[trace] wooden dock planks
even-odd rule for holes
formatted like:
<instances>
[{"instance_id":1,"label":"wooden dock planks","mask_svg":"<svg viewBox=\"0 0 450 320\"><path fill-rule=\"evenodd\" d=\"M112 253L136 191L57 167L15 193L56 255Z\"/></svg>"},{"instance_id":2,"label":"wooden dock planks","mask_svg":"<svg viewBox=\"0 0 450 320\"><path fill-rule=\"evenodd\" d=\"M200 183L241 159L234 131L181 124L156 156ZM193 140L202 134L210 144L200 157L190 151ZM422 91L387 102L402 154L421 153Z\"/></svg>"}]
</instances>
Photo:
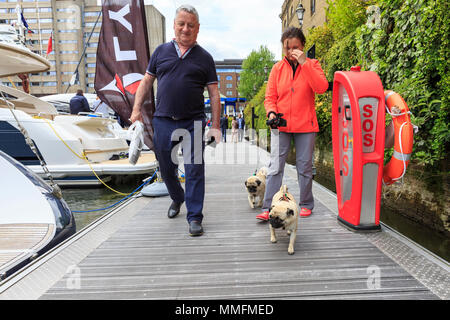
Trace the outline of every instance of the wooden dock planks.
<instances>
[{"instance_id":1,"label":"wooden dock planks","mask_svg":"<svg viewBox=\"0 0 450 320\"><path fill-rule=\"evenodd\" d=\"M207 168L207 192L204 211L204 221L205 235L194 239L188 235L185 205L177 219L167 219L166 212L171 200L166 197L154 199L128 222L80 263L80 289L67 290L68 277L64 277L42 296L43 299L298 299L436 299L437 297L367 240L366 236L350 232L337 224L335 215L318 201L311 217L300 219L295 255L287 255L288 238L282 231L276 244L270 243L268 225L254 219L259 210L249 208L244 185L245 177L251 175L255 169L245 166L224 166L214 165ZM370 265L379 268L381 277L380 287L376 289L368 287ZM286 177L286 181L294 195L298 198L298 187L295 179Z\"/></svg>"},{"instance_id":2,"label":"wooden dock planks","mask_svg":"<svg viewBox=\"0 0 450 320\"><path fill-rule=\"evenodd\" d=\"M316 204L312 216L300 219L294 256L287 255L288 237L279 229L278 243L271 244L268 225L255 219L260 210L249 208L244 182L259 167L267 163L267 154L263 154L257 162L226 164L207 164L207 181L203 223L205 235L193 238L189 236L185 205L176 219L167 219L167 210L170 204L170 198L139 198L120 208L66 245L41 264L37 263L34 270L4 290L0 287L0 298L18 298L25 287L30 293L33 286L40 287L28 298L53 299L339 299L435 299L448 297L448 270L436 269L444 288L439 297L414 276L392 258L396 256L395 250L386 255L379 247L388 235L381 233L382 237L373 244L372 236L350 232L337 223L334 211L335 200L315 185ZM284 181L297 199L299 192L294 168L287 166ZM58 276L36 285L39 275L55 269L59 270ZM257 147L245 142L246 152ZM379 284L373 279L374 270L379 273ZM397 243L393 242L388 245L408 251ZM62 271L74 266L78 273ZM216 149L225 148L221 143Z\"/></svg>"}]
</instances>

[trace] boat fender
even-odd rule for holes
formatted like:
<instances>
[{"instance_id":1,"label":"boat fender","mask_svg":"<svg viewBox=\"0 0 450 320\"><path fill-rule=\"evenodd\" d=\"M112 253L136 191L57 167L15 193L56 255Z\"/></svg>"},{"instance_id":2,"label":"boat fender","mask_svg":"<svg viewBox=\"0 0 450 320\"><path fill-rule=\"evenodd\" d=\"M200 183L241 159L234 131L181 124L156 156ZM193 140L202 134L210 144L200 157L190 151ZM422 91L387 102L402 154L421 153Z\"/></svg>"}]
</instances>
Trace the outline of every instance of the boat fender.
<instances>
[{"instance_id":1,"label":"boat fender","mask_svg":"<svg viewBox=\"0 0 450 320\"><path fill-rule=\"evenodd\" d=\"M129 151L129 162L134 165L136 164L140 156L142 149L144 145L144 127L143 123L139 121L135 121L128 129L127 133L130 140Z\"/></svg>"}]
</instances>

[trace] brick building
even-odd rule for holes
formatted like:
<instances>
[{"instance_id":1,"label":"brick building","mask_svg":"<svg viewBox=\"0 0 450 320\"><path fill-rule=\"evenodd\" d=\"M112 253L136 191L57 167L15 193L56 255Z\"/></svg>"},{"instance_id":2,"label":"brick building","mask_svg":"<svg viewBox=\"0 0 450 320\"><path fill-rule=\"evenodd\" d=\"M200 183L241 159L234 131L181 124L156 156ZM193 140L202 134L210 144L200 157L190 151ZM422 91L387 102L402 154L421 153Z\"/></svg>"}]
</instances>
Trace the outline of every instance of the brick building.
<instances>
[{"instance_id":1,"label":"brick building","mask_svg":"<svg viewBox=\"0 0 450 320\"><path fill-rule=\"evenodd\" d=\"M215 61L216 69L217 74L219 82L219 90L221 94L227 98L233 98L237 99L242 97L239 96L238 87L240 79L240 74L242 70L243 59L226 59L222 61ZM245 102L239 102L236 106L236 113L242 112L245 106ZM231 105L227 105L227 114L233 114L234 110L234 105L229 104Z\"/></svg>"},{"instance_id":2,"label":"brick building","mask_svg":"<svg viewBox=\"0 0 450 320\"><path fill-rule=\"evenodd\" d=\"M282 7L281 13L279 16L281 20L282 26L282 32L291 26L300 27L298 17L296 11L300 4L302 5L304 9L303 24L302 29L306 37L308 35L309 31L315 27L323 25L326 21L326 16L327 0L284 0Z\"/></svg>"}]
</instances>

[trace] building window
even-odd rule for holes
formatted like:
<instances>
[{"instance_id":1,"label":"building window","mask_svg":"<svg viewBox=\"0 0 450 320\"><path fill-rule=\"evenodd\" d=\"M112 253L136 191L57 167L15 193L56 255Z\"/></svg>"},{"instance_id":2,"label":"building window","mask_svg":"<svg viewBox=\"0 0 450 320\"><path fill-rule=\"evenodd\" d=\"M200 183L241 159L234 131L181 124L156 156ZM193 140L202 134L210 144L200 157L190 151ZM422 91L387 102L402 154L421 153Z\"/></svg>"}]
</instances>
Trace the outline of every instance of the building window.
<instances>
[{"instance_id":1,"label":"building window","mask_svg":"<svg viewBox=\"0 0 450 320\"><path fill-rule=\"evenodd\" d=\"M99 37L99 34L101 33L97 32L92 32L92 37ZM89 38L89 37L91 34L91 32L87 33L89 32L85 32L84 34L85 38Z\"/></svg>"},{"instance_id":2,"label":"building window","mask_svg":"<svg viewBox=\"0 0 450 320\"><path fill-rule=\"evenodd\" d=\"M227 91L226 94L228 96L232 96L233 94L233 92L231 91Z\"/></svg>"},{"instance_id":3,"label":"building window","mask_svg":"<svg viewBox=\"0 0 450 320\"><path fill-rule=\"evenodd\" d=\"M232 76L226 76L226 80L231 81L232 80Z\"/></svg>"},{"instance_id":4,"label":"building window","mask_svg":"<svg viewBox=\"0 0 450 320\"><path fill-rule=\"evenodd\" d=\"M43 82L43 86L55 86L58 84L55 82Z\"/></svg>"},{"instance_id":5,"label":"building window","mask_svg":"<svg viewBox=\"0 0 450 320\"><path fill-rule=\"evenodd\" d=\"M233 84L226 84L226 88L232 88L233 86Z\"/></svg>"},{"instance_id":6,"label":"building window","mask_svg":"<svg viewBox=\"0 0 450 320\"><path fill-rule=\"evenodd\" d=\"M66 51L60 51L60 54L78 54L78 50L69 51L65 50Z\"/></svg>"},{"instance_id":7,"label":"building window","mask_svg":"<svg viewBox=\"0 0 450 320\"><path fill-rule=\"evenodd\" d=\"M217 75L218 80L220 81L220 75Z\"/></svg>"},{"instance_id":8,"label":"building window","mask_svg":"<svg viewBox=\"0 0 450 320\"><path fill-rule=\"evenodd\" d=\"M315 4L316 4L315 0L311 0L311 14L312 16L315 12Z\"/></svg>"},{"instance_id":9,"label":"building window","mask_svg":"<svg viewBox=\"0 0 450 320\"><path fill-rule=\"evenodd\" d=\"M100 14L97 12L85 12L84 16L86 17L89 16L94 16L96 17Z\"/></svg>"}]
</instances>

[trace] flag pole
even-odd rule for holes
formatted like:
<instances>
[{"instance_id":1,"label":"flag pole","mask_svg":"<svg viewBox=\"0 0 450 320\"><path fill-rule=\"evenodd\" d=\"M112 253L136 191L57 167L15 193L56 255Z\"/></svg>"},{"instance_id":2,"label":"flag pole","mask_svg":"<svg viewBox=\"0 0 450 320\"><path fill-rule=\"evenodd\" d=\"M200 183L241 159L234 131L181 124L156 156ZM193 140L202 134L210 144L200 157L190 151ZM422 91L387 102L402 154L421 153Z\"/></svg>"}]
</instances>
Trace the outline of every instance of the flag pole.
<instances>
[{"instance_id":1,"label":"flag pole","mask_svg":"<svg viewBox=\"0 0 450 320\"><path fill-rule=\"evenodd\" d=\"M39 39L40 49L40 53L43 57L42 39L40 20L40 19L38 3L36 0L36 8L38 24Z\"/></svg>"},{"instance_id":2,"label":"flag pole","mask_svg":"<svg viewBox=\"0 0 450 320\"><path fill-rule=\"evenodd\" d=\"M73 73L72 78L78 71L78 69L83 58L88 44L94 31L97 24L102 14L102 11L100 10L99 14L95 23L92 29L88 39L84 45L84 48L79 60L79 61L75 70ZM66 94L71 86L71 83L69 81L69 85L67 87L65 92Z\"/></svg>"}]
</instances>

